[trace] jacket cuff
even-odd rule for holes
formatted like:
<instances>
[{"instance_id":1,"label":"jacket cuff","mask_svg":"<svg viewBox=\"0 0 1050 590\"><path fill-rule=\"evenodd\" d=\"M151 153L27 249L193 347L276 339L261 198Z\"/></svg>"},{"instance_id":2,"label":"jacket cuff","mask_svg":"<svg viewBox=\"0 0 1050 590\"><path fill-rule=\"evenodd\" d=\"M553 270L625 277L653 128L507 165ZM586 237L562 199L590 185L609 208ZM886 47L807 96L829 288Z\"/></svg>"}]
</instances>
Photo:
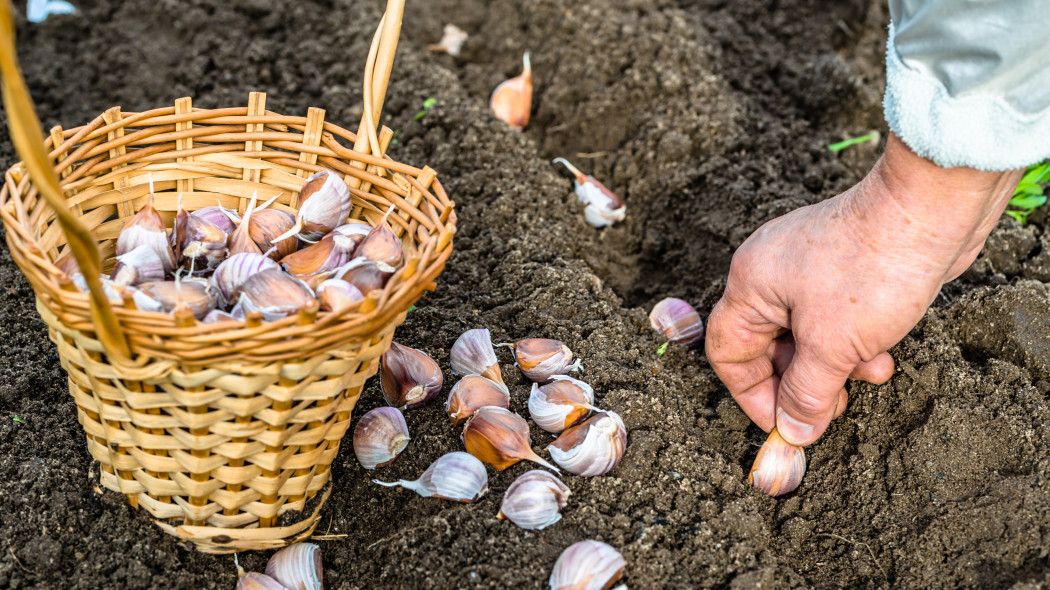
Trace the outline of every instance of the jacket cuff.
<instances>
[{"instance_id":1,"label":"jacket cuff","mask_svg":"<svg viewBox=\"0 0 1050 590\"><path fill-rule=\"evenodd\" d=\"M889 128L916 153L943 167L966 166L986 171L1001 171L1026 167L1050 156L1050 109L1031 115L1020 114L998 95L972 94L953 98L939 80L908 67L901 59L894 46L894 26L890 24L886 57L887 85L884 101L884 112Z\"/></svg>"}]
</instances>

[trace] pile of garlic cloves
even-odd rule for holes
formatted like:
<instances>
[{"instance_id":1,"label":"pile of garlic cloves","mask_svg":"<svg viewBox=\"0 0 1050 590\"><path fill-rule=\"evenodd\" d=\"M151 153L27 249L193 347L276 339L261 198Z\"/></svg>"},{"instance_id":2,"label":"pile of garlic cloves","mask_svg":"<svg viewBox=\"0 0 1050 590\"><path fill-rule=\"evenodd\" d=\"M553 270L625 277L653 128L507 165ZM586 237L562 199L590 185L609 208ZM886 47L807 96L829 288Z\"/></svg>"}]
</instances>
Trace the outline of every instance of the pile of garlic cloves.
<instances>
[{"instance_id":1,"label":"pile of garlic cloves","mask_svg":"<svg viewBox=\"0 0 1050 590\"><path fill-rule=\"evenodd\" d=\"M106 294L114 305L168 313L188 313L203 323L244 320L249 313L256 312L266 321L276 321L316 302L320 311L342 311L358 304L371 290L383 288L403 260L402 244L386 222L394 207L390 207L376 226L348 220L352 201L346 184L333 172L323 170L311 176L302 187L296 214L271 207L277 196L260 206L254 193L243 215L218 205L190 212L182 207L181 195L172 230L168 231L159 212L153 206L154 192L151 178L147 204L126 222L116 241L116 263L110 275L101 277ZM85 292L88 288L72 257L66 254L55 263Z\"/></svg>"}]
</instances>

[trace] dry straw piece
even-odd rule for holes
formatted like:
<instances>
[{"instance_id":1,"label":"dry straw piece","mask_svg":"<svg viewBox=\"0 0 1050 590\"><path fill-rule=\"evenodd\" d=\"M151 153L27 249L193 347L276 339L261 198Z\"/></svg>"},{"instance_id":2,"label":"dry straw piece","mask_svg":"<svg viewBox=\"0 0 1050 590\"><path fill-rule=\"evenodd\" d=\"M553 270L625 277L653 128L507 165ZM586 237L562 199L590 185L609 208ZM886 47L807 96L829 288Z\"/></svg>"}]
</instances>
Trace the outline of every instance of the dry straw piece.
<instances>
[{"instance_id":1,"label":"dry straw piece","mask_svg":"<svg viewBox=\"0 0 1050 590\"><path fill-rule=\"evenodd\" d=\"M153 515L164 530L212 553L279 547L308 537L317 524L321 506L329 492L330 468L365 380L376 372L379 360L411 305L430 289L451 253L456 220L452 204L430 168L419 169L390 160L383 153L393 133L377 127L400 29L404 0L390 0L366 61L363 120L357 135L324 120L324 110L311 108L305 118L266 111L264 93L252 93L247 107L199 109L184 97L171 106L133 114L113 107L85 126L67 130L55 127L45 142L15 59L10 4L0 0L0 63L12 139L23 160L6 171L0 206L10 253L34 288L39 312L57 346L92 456L101 464L101 483ZM311 173L326 169L341 175L354 197L351 218L374 224L392 204L397 212L388 220L405 247L405 263L384 287L353 306L333 312L319 312L316 303L285 319L267 323L253 313L243 322L198 323L191 315L140 311L129 301L111 308L99 286L98 273L112 269L116 236L126 220L146 203L150 175L156 186L155 204L170 228L179 199L191 211L218 203L243 212L254 191L264 200L279 194L275 207L294 211L301 186ZM80 292L54 262L66 252L72 252L90 285L91 294Z\"/></svg>"}]
</instances>

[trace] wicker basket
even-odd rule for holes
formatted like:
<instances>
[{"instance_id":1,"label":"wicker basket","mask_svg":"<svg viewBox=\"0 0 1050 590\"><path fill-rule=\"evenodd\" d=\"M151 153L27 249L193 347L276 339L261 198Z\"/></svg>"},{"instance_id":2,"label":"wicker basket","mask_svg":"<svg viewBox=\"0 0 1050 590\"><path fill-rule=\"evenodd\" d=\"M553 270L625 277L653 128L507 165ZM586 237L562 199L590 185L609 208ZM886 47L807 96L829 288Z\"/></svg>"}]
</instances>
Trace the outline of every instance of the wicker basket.
<instances>
[{"instance_id":1,"label":"wicker basket","mask_svg":"<svg viewBox=\"0 0 1050 590\"><path fill-rule=\"evenodd\" d=\"M417 169L385 158L390 129L376 130L400 28L403 0L391 0L372 45L365 72L365 109L358 135L324 121L324 110L311 108L305 117L266 112L264 94L252 93L246 106L210 110L194 108L187 97L172 106L134 114L113 107L87 125L69 130L54 128L44 143L14 57L13 33L1 41L7 109L14 141L23 160L6 171L0 209L11 254L34 288L39 312L58 350L91 454L100 464L102 485L126 495L130 504L148 511L165 531L194 543L202 551L219 553L279 547L309 536L318 522L320 508L329 492L330 468L363 385L372 374L411 305L431 288L450 254L456 219L452 205L430 168ZM392 203L398 215L390 216L405 249L405 262L384 289L371 292L358 306L342 312L318 312L316 305L280 321L265 322L256 314L239 323L199 324L189 315L140 311L129 301L121 308L110 307L94 278L89 295L79 291L53 261L70 250L88 279L112 268L116 238L126 219L146 204L149 175L156 185L155 206L171 225L179 194L189 211L218 203L243 211L253 191L263 200L279 194L278 205L293 210L305 178L322 168L338 172L349 186L355 203L350 216L374 224ZM0 31L12 31L8 2L1 0Z\"/></svg>"}]
</instances>

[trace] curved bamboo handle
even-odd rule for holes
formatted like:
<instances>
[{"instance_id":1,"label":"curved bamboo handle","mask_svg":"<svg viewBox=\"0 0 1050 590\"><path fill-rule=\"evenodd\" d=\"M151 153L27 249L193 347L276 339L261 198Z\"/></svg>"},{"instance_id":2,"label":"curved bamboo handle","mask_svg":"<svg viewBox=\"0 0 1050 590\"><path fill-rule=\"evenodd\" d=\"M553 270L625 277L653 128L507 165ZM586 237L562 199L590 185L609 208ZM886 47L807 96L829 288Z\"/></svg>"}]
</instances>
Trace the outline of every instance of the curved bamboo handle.
<instances>
[{"instance_id":1,"label":"curved bamboo handle","mask_svg":"<svg viewBox=\"0 0 1050 590\"><path fill-rule=\"evenodd\" d=\"M55 212L57 219L68 239L69 246L89 287L91 313L96 332L108 355L115 361L128 361L131 355L124 333L105 295L100 281L101 265L97 245L91 234L69 210L58 180L45 151L41 127L17 61L11 3L7 0L0 0L0 70L3 80L3 97L12 141L27 170L30 177L40 193Z\"/></svg>"},{"instance_id":2,"label":"curved bamboo handle","mask_svg":"<svg viewBox=\"0 0 1050 590\"><path fill-rule=\"evenodd\" d=\"M377 131L399 38L404 8L405 0L388 0L387 7L372 42L365 66L363 95L364 109L354 149L360 152L371 153L378 157L383 157L383 151L378 140Z\"/></svg>"}]
</instances>

